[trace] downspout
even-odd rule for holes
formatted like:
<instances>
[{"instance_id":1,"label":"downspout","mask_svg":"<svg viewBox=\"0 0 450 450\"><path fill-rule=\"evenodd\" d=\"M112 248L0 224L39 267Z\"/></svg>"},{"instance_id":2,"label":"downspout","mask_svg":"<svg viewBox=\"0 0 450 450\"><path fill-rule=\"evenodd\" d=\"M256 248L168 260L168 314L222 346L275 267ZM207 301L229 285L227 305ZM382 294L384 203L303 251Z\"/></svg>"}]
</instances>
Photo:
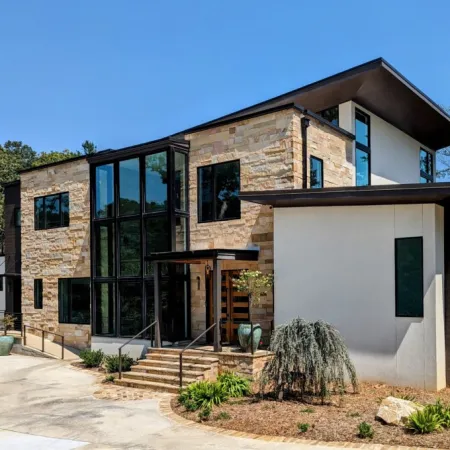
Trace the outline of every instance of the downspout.
<instances>
[{"instance_id":1,"label":"downspout","mask_svg":"<svg viewBox=\"0 0 450 450\"><path fill-rule=\"evenodd\" d=\"M310 124L310 119L305 117L301 117L301 126L302 148L302 188L307 189L307 153L307 129Z\"/></svg>"}]
</instances>

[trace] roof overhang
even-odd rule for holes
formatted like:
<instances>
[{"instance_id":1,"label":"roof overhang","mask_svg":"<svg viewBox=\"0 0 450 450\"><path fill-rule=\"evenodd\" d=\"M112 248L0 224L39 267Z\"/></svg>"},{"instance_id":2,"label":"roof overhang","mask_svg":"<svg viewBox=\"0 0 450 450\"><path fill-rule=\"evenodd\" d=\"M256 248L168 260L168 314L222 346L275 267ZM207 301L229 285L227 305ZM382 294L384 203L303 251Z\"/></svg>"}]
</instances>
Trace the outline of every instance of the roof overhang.
<instances>
[{"instance_id":1,"label":"roof overhang","mask_svg":"<svg viewBox=\"0 0 450 450\"><path fill-rule=\"evenodd\" d=\"M199 264L214 260L257 261L259 254L259 249L205 249L203 250L181 251L152 253L144 259L147 261L195 264Z\"/></svg>"},{"instance_id":2,"label":"roof overhang","mask_svg":"<svg viewBox=\"0 0 450 450\"><path fill-rule=\"evenodd\" d=\"M192 132L198 129L220 125L225 122L235 121L245 116L258 113L268 109L279 107L288 103L294 103L315 112L349 101L353 101L367 109L431 149L436 150L450 145L450 117L433 101L383 59L379 58L348 70L263 102L211 121L187 131Z\"/></svg>"},{"instance_id":3,"label":"roof overhang","mask_svg":"<svg viewBox=\"0 0 450 450\"><path fill-rule=\"evenodd\" d=\"M323 188L319 189L301 189L247 192L241 192L240 199L251 202L274 207L307 207L330 206L351 206L405 204L427 204L431 203L444 206L450 203L450 183L433 183L429 184L403 184L360 187Z\"/></svg>"}]
</instances>

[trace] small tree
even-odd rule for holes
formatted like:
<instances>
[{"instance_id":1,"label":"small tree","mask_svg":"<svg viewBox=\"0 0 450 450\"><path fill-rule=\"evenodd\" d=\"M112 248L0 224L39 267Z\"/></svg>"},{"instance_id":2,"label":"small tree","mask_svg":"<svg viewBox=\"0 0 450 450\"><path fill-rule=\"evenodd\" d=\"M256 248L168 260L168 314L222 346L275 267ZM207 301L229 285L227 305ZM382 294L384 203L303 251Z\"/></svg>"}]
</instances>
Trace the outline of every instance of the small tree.
<instances>
[{"instance_id":1,"label":"small tree","mask_svg":"<svg viewBox=\"0 0 450 450\"><path fill-rule=\"evenodd\" d=\"M267 292L273 287L273 275L269 274L264 274L259 271L242 270L239 277L233 280L233 284L239 292L247 293L249 298L249 319L252 305L258 306L262 295L267 295Z\"/></svg>"},{"instance_id":2,"label":"small tree","mask_svg":"<svg viewBox=\"0 0 450 450\"><path fill-rule=\"evenodd\" d=\"M5 314L2 320L1 318L4 328L4 335L6 336L8 330L13 329L15 321L16 321L16 317L13 316L9 314Z\"/></svg>"}]
</instances>

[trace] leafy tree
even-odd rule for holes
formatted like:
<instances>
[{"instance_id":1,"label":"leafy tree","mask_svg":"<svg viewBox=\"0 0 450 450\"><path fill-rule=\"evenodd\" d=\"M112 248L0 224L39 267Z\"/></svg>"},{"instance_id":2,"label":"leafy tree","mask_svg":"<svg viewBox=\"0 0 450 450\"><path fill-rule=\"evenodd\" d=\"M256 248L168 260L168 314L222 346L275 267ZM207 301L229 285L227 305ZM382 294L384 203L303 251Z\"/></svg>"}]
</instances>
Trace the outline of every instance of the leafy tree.
<instances>
[{"instance_id":1,"label":"leafy tree","mask_svg":"<svg viewBox=\"0 0 450 450\"><path fill-rule=\"evenodd\" d=\"M76 157L81 156L81 152L73 152L67 149L60 152L56 151L44 152L40 153L34 161L32 165L34 167L57 162Z\"/></svg>"},{"instance_id":2,"label":"leafy tree","mask_svg":"<svg viewBox=\"0 0 450 450\"><path fill-rule=\"evenodd\" d=\"M82 147L85 155L91 155L97 152L97 148L93 142L88 140L87 140L82 143Z\"/></svg>"},{"instance_id":3,"label":"leafy tree","mask_svg":"<svg viewBox=\"0 0 450 450\"><path fill-rule=\"evenodd\" d=\"M436 155L438 164L436 168L436 177L443 181L447 181L450 177L450 146L438 151ZM450 115L450 107L440 106L446 113Z\"/></svg>"}]
</instances>

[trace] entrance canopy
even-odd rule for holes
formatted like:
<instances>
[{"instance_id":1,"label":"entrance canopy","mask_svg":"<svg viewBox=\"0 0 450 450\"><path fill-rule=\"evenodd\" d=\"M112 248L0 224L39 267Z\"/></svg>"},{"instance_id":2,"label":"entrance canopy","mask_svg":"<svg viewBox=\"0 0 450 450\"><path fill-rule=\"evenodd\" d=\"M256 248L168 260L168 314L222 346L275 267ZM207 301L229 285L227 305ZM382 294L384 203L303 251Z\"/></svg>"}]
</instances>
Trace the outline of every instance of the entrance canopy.
<instances>
[{"instance_id":1,"label":"entrance canopy","mask_svg":"<svg viewBox=\"0 0 450 450\"><path fill-rule=\"evenodd\" d=\"M144 259L154 263L154 287L155 317L161 322L161 301L159 285L159 267L160 263L202 264L211 261L213 262L213 302L214 322L215 326L214 331L214 351L221 352L221 329L220 325L221 315L221 279L222 261L258 261L259 249L207 249L203 250L165 252L152 253ZM162 345L158 341L157 346Z\"/></svg>"}]
</instances>

